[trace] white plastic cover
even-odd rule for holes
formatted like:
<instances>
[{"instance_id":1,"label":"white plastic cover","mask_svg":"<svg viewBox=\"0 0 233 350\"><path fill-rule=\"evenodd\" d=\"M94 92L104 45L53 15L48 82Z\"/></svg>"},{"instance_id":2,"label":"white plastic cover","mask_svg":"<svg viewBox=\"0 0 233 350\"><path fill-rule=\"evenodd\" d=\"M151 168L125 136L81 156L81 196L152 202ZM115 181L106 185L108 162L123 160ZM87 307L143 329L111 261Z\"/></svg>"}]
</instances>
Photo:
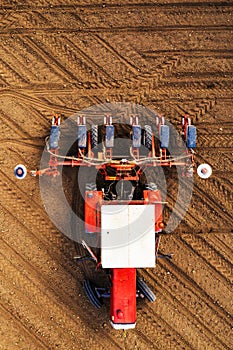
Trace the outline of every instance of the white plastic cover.
<instances>
[{"instance_id":1,"label":"white plastic cover","mask_svg":"<svg viewBox=\"0 0 233 350\"><path fill-rule=\"evenodd\" d=\"M155 267L155 212L154 205L113 205L103 205L101 208L101 258L103 268L124 268Z\"/></svg>"}]
</instances>

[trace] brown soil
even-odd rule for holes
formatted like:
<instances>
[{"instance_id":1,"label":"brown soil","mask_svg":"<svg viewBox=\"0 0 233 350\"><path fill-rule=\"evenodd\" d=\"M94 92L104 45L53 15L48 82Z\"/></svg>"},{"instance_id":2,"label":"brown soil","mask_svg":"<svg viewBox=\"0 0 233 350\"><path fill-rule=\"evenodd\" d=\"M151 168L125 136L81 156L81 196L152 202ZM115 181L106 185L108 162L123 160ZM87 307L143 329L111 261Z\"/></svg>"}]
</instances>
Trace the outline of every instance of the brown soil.
<instances>
[{"instance_id":1,"label":"brown soil","mask_svg":"<svg viewBox=\"0 0 233 350\"><path fill-rule=\"evenodd\" d=\"M0 8L1 55L0 60L0 175L1 289L1 313L0 350L75 349L172 349L228 350L233 349L232 328L232 212L233 98L232 73L233 69L232 24L233 9L231 2L156 1L113 1L97 2L89 1L2 0ZM213 168L213 175L207 182L196 177L192 202L184 219L174 235L162 238L161 251L174 253L172 261L159 260L156 269L141 270L140 273L157 295L156 303L139 303L136 329L126 332L113 330L108 323L109 305L105 304L101 310L96 310L90 305L83 292L83 275L73 258L76 253L73 243L54 227L43 208L37 179L28 177L23 181L16 181L12 171L16 164L23 163L30 169L38 168L45 138L49 131L51 117L55 112L67 117L83 108L106 101L115 102L123 101L139 103L162 113L175 125L183 113L189 113L198 130L197 163L208 162ZM171 208L174 200L171 191L167 211Z\"/></svg>"}]
</instances>

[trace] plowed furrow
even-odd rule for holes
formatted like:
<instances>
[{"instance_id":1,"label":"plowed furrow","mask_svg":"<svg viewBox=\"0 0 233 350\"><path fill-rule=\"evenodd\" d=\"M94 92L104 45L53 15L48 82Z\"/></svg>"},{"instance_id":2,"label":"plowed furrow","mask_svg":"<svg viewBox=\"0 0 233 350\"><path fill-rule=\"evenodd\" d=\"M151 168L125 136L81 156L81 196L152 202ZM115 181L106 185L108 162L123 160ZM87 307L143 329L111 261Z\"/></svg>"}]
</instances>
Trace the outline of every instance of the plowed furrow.
<instances>
[{"instance_id":1,"label":"plowed furrow","mask_svg":"<svg viewBox=\"0 0 233 350\"><path fill-rule=\"evenodd\" d=\"M217 274L221 276L226 282L232 284L233 280L232 277L232 273L233 271L231 262L226 259L223 255L212 246L204 240L198 235L194 235L196 236L189 234L191 235L183 235L180 239L199 256L202 258L205 263L211 266L211 268L215 270Z\"/></svg>"},{"instance_id":2,"label":"plowed furrow","mask_svg":"<svg viewBox=\"0 0 233 350\"><path fill-rule=\"evenodd\" d=\"M220 132L217 134L205 135L201 135L201 133L198 137L198 145L199 149L201 147L207 148L205 147L212 148L218 148L220 147L233 148L233 134L228 132L228 133L221 134L221 129ZM220 125L219 128L220 129Z\"/></svg>"},{"instance_id":3,"label":"plowed furrow","mask_svg":"<svg viewBox=\"0 0 233 350\"><path fill-rule=\"evenodd\" d=\"M161 307L161 309L156 312L148 306L142 306L142 310L140 312L139 318L139 322L147 324L147 330L150 335L150 339L162 350L163 349L165 350L174 348L175 349L180 349L184 348L187 349L194 350L190 342L190 339L185 339L185 337L175 330L175 323L177 320L174 316L174 324L169 323L163 318L164 314L162 310L165 306L165 302ZM168 309L165 311L168 312Z\"/></svg>"},{"instance_id":4,"label":"plowed furrow","mask_svg":"<svg viewBox=\"0 0 233 350\"><path fill-rule=\"evenodd\" d=\"M195 251L196 255L197 253L206 265L207 264L211 266L211 268L215 270L217 274L219 274L228 284L228 282L232 283L232 265L231 261L224 257L221 252L220 252L212 245L205 241L202 237L197 234L195 230L188 235L183 235L179 238L188 244L188 248ZM201 224L195 219L195 216L191 215L191 209L186 214L186 221L189 226L194 227ZM171 212L172 208L168 203L168 207ZM172 199L169 195L169 202L171 203ZM208 234L211 235L211 233Z\"/></svg>"},{"instance_id":5,"label":"plowed furrow","mask_svg":"<svg viewBox=\"0 0 233 350\"><path fill-rule=\"evenodd\" d=\"M1 13L1 20L0 18L1 23L0 28L2 29L6 29L14 25L14 24L18 24L18 20L20 17L20 13L14 12L16 11L10 12L5 13L5 10L3 16Z\"/></svg>"},{"instance_id":6,"label":"plowed furrow","mask_svg":"<svg viewBox=\"0 0 233 350\"><path fill-rule=\"evenodd\" d=\"M201 292L202 298L199 297L199 293L194 289L189 288L185 279L173 273L173 271L165 265L159 263L154 272L147 270L141 270L140 274L142 274L149 282L157 296L156 304L150 307L152 315L154 314L158 314L166 319L171 312L174 319L182 318L171 325L181 334L182 334L195 349L204 347L212 342L221 349L230 349L230 341L227 341L226 338L230 328L230 321L224 330L224 334L221 334L222 318L216 311L212 309L210 304L203 298L203 294ZM205 322L208 318L208 323ZM203 332L205 335L203 338Z\"/></svg>"},{"instance_id":7,"label":"plowed furrow","mask_svg":"<svg viewBox=\"0 0 233 350\"><path fill-rule=\"evenodd\" d=\"M9 349L8 343L10 338L11 346L19 346L23 349L24 348L30 347L31 350L47 350L47 344L36 334L31 333L29 329L23 325L21 321L18 316L12 314L10 310L4 305L0 303L0 320L2 328L7 327L9 332L8 336L1 340L1 347L4 349Z\"/></svg>"},{"instance_id":8,"label":"plowed furrow","mask_svg":"<svg viewBox=\"0 0 233 350\"><path fill-rule=\"evenodd\" d=\"M125 3L119 4L118 2L114 2L107 4L108 8L112 10L117 10L120 6L124 9L138 9L140 10L145 8L150 10L151 9L157 8L160 10L168 9L169 11L177 9L177 2L173 2L165 3L167 2L147 3L142 2L138 0L133 3ZM208 10L217 11L216 7L221 5L221 8L226 9L231 9L232 3L230 2L214 1L210 3L209 1L197 2L190 1L188 2L179 2L179 8L182 9L204 11ZM75 8L89 11L93 10L98 11L103 9L102 3L94 3L90 2L81 2L74 6L77 7ZM55 1L52 6L54 13L59 12L63 10L69 11L70 10L74 10L73 0L67 0L65 4L57 4ZM13 4L9 3L3 5L2 8L11 12L12 8L15 12L25 10L26 6L25 4L18 4L16 10ZM33 4L29 7L31 11L41 11L46 10L44 4L37 3L39 4Z\"/></svg>"},{"instance_id":9,"label":"plowed furrow","mask_svg":"<svg viewBox=\"0 0 233 350\"><path fill-rule=\"evenodd\" d=\"M70 348L71 343L73 346L77 340L75 336L75 331L78 321L78 317L72 317L72 311L64 305L56 303L54 296L43 289L41 290L31 282L29 278L26 278L20 274L18 270L14 270L12 263L9 267L6 263L1 265L4 270L3 295L3 301L12 312L13 315L18 314L22 323L30 329L32 333L38 334L39 337L43 337L50 348L55 349L59 346L63 348ZM90 345L94 347L98 346L98 343L89 334L89 339ZM63 331L63 336L61 340L60 333L61 328ZM85 328L83 324L82 328L85 333ZM13 277L14 284L12 284L12 279ZM86 344L84 339L84 341L82 345ZM13 294L15 298L11 298Z\"/></svg>"},{"instance_id":10,"label":"plowed furrow","mask_svg":"<svg viewBox=\"0 0 233 350\"><path fill-rule=\"evenodd\" d=\"M96 71L96 64L94 70L93 66L94 62L91 66L83 58L79 56L79 52L72 47L74 45L68 43L64 45L62 39L65 39L60 36L56 37L52 36L48 36L43 33L40 38L40 46L37 47L41 49L49 55L50 59L55 60L55 64L60 66L60 67L67 75L67 79L70 78L75 82L80 82L84 83L88 81L89 87L95 88L100 86L102 86L100 78ZM103 70L101 74L103 75Z\"/></svg>"},{"instance_id":11,"label":"plowed furrow","mask_svg":"<svg viewBox=\"0 0 233 350\"><path fill-rule=\"evenodd\" d=\"M77 32L77 28L80 33L102 33L121 34L125 33L129 34L140 33L162 33L183 32L187 32L194 31L197 33L201 33L204 31L212 33L227 33L232 31L232 25L223 25L219 26L213 25L172 25L162 26L164 25L157 26L153 25L149 26L138 25L138 26L131 25L108 27L73 28L69 28L62 26L50 27L52 28L44 27L22 28L20 27L10 28L7 30L1 28L0 33L2 36L11 34L18 35L22 35L33 34L35 31L39 34L43 33L50 34L59 32L66 33L72 33Z\"/></svg>"},{"instance_id":12,"label":"plowed furrow","mask_svg":"<svg viewBox=\"0 0 233 350\"><path fill-rule=\"evenodd\" d=\"M2 95L5 96L13 97L25 102L26 104L28 103L43 109L44 110L51 111L51 113L54 113L54 109L60 113L73 113L77 111L75 108L69 108L62 106L54 104L51 104L44 102L43 97L43 93L45 96L49 93L48 89L47 92L43 92L43 88L39 93L41 95L42 93L42 95L41 99L36 97L31 96L34 95L30 93L29 94L29 90L24 90L24 93L14 90L9 89L5 89L2 91ZM59 93L60 90L56 90L56 93ZM35 93L36 96L38 94L36 93ZM34 93L33 88L32 91Z\"/></svg>"},{"instance_id":13,"label":"plowed furrow","mask_svg":"<svg viewBox=\"0 0 233 350\"><path fill-rule=\"evenodd\" d=\"M221 234L221 230L219 233L212 235L213 234L205 235L202 238L213 246L224 256L228 259L229 262L233 263L233 253L232 244L233 244L232 240L233 236L232 232Z\"/></svg>"},{"instance_id":14,"label":"plowed furrow","mask_svg":"<svg viewBox=\"0 0 233 350\"><path fill-rule=\"evenodd\" d=\"M49 220L44 218L45 214L39 207L33 206L32 200L28 197L19 189L17 189L17 192L11 188L7 184L0 180L1 186L1 198L0 202L1 206L7 210L18 222L24 226L29 233L30 240L35 238L37 242L39 241L54 258L57 262L57 250L61 241L61 235L54 227ZM75 262L69 259L73 259L70 254L63 255L66 260L64 268L72 274L75 267ZM39 222L35 219L39 217Z\"/></svg>"},{"instance_id":15,"label":"plowed furrow","mask_svg":"<svg viewBox=\"0 0 233 350\"><path fill-rule=\"evenodd\" d=\"M158 264L166 267L172 274L176 274L177 278L183 279L184 284L197 295L203 293L203 296L209 306L228 322L231 315L231 308L228 303L231 295L231 284L223 279L218 273L216 273L214 268L208 264L203 264L203 258L198 255L195 251L190 251L189 255L189 259L183 260L185 259L184 255L187 254L187 246L180 237L177 237L176 242L173 241L173 245L171 250L174 254L174 261L159 260ZM167 246L166 250L169 249L170 243Z\"/></svg>"},{"instance_id":16,"label":"plowed furrow","mask_svg":"<svg viewBox=\"0 0 233 350\"><path fill-rule=\"evenodd\" d=\"M89 302L83 295L81 300L79 290L76 290L76 279L64 278L62 284L60 275L60 281L56 281L56 270L53 276L50 277L40 272L36 266L25 260L23 255L18 255L17 250L13 249L9 246L5 244L4 255L5 264L2 265L5 279L9 278L11 281L11 276L15 276L13 286L20 291L25 291L25 297L33 301L34 306L40 308L43 304L43 317L46 317L50 320L45 322L46 326L51 320L53 329L57 333L55 327L61 327L64 332L68 334L68 339L72 339L72 335L76 334L75 329L82 327L83 334L86 334L88 328L98 328L97 321L93 319L93 314L86 308ZM96 348L102 343L103 348L111 345L118 349L123 348L115 342L114 336L107 334L107 330L102 330L99 328L98 334L104 333L104 340L100 341L102 339L96 336L91 339L92 346ZM82 280L78 284L80 289L82 285ZM96 310L96 319L100 318ZM62 340L62 342L62 348L66 346ZM84 311L86 315L80 316ZM14 261L14 253L17 258ZM82 338L85 343L85 335ZM65 330L63 325L68 328ZM101 319L103 322L104 315Z\"/></svg>"},{"instance_id":17,"label":"plowed furrow","mask_svg":"<svg viewBox=\"0 0 233 350\"><path fill-rule=\"evenodd\" d=\"M4 80L7 84L8 85L13 87L16 85L18 85L28 83L27 79L25 79L24 75L19 73L18 70L14 69L14 66L13 66L7 62L0 59L0 65L1 75Z\"/></svg>"},{"instance_id":18,"label":"plowed furrow","mask_svg":"<svg viewBox=\"0 0 233 350\"><path fill-rule=\"evenodd\" d=\"M25 138L25 137L29 138L30 136L27 131L26 131L19 125L15 123L14 119L10 116L8 116L0 107L1 119L2 123L6 124L6 125L9 129L13 131L13 133L18 135L20 137Z\"/></svg>"},{"instance_id":19,"label":"plowed furrow","mask_svg":"<svg viewBox=\"0 0 233 350\"><path fill-rule=\"evenodd\" d=\"M195 186L193 190L195 194L195 195L200 201L202 203L204 202L208 207L218 213L218 216L224 220L227 224L227 226L233 225L233 220L231 214L226 211L225 212L225 207L220 203L219 198L219 194L213 197L205 189L201 188L201 180L199 179L197 180L196 181ZM187 185L184 181L180 179L180 182L183 187L187 189Z\"/></svg>"},{"instance_id":20,"label":"plowed furrow","mask_svg":"<svg viewBox=\"0 0 233 350\"><path fill-rule=\"evenodd\" d=\"M20 38L23 43L24 47L26 46L28 51L33 54L34 58L36 55L37 59L37 66L33 67L36 71L37 82L38 84L41 79L44 84L45 80L45 77L47 77L49 71L49 82L55 84L60 84L64 83L63 84L67 83L67 76L61 68L57 65L56 64L55 60L50 57L47 53L45 53L43 49L39 48L37 42L32 37L28 36L23 36L25 37Z\"/></svg>"}]
</instances>

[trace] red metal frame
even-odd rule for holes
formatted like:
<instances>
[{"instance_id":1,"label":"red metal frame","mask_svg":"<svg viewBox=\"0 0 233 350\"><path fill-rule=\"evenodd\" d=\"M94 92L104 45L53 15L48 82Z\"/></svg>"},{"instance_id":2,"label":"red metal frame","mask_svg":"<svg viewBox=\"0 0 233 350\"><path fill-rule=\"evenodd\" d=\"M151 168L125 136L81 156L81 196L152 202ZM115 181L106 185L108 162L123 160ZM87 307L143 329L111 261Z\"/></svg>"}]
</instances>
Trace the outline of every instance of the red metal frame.
<instances>
[{"instance_id":1,"label":"red metal frame","mask_svg":"<svg viewBox=\"0 0 233 350\"><path fill-rule=\"evenodd\" d=\"M111 281L110 318L113 326L118 324L131 325L129 324L135 325L136 321L136 268L126 268L122 269L116 268L111 270L111 275L110 273Z\"/></svg>"},{"instance_id":2,"label":"red metal frame","mask_svg":"<svg viewBox=\"0 0 233 350\"><path fill-rule=\"evenodd\" d=\"M85 209L84 207L85 213L85 232L88 233L93 233L100 232L100 207L102 200L102 195L103 197L102 191L86 191L85 196Z\"/></svg>"},{"instance_id":3,"label":"red metal frame","mask_svg":"<svg viewBox=\"0 0 233 350\"><path fill-rule=\"evenodd\" d=\"M115 269L111 269L111 282L110 305L110 319L113 327L117 327L117 325L124 325L131 328L136 322L136 268L117 268ZM101 205L136 205L143 205L154 204L155 210L155 255L157 255L160 238L159 232L161 232L163 227L164 227L162 219L162 208L161 195L159 190L143 190L143 200L133 200L129 201L125 200L118 200L104 201L102 192L95 190L93 191L86 191L85 196L85 229L86 233L96 233L96 243L98 244L99 236L101 229ZM96 268L101 268L101 256L98 256L96 262Z\"/></svg>"}]
</instances>

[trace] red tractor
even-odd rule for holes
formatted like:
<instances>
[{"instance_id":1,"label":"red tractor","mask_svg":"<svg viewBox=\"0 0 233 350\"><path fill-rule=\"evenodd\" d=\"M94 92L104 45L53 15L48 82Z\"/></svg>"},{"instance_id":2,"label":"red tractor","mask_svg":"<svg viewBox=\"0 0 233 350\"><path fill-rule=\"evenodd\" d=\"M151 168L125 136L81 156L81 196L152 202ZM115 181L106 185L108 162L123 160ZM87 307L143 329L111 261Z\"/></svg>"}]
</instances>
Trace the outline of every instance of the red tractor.
<instances>
[{"instance_id":1,"label":"red tractor","mask_svg":"<svg viewBox=\"0 0 233 350\"><path fill-rule=\"evenodd\" d=\"M101 307L103 298L110 297L110 322L114 329L125 329L134 328L136 323L136 297L144 297L152 303L155 299L155 295L142 279L137 276L136 269L140 268L155 267L160 238L164 228L162 212L163 204L160 192L155 183L142 183L142 179L145 168L182 166L184 176L192 176L194 161L194 149L196 145L196 128L190 122L188 116L182 117L182 137L186 145L184 153L176 157L170 155L168 151L169 145L169 126L165 124L164 118L159 115L156 119L156 123L158 135L157 140L149 124L143 128L139 125L137 117L133 116L128 127L131 140L128 155L124 157L114 154L115 131L118 125L113 124L110 116L105 117L103 126L93 125L88 131L84 117L79 117L77 123L77 155L71 157L59 155L60 117L54 116L50 136L47 142L47 149L50 156L47 168L36 171L31 171L31 175L48 175L54 177L59 175L59 166L84 167L94 167L98 171L100 182L86 184L84 212L84 231L81 237L80 242L85 249L89 258L94 261L96 270L104 270L110 279L109 287L98 287L90 280L84 280L84 289L91 303L97 308ZM22 165L18 165L15 169L16 177L22 179L26 174L26 168ZM209 177L210 169L206 166L202 166L200 173L205 177ZM144 154L141 156L141 145L144 145ZM100 143L102 150L95 151ZM84 257L77 257L77 261L82 261ZM93 244L88 244L90 236ZM100 129L102 137L100 141Z\"/></svg>"}]
</instances>

